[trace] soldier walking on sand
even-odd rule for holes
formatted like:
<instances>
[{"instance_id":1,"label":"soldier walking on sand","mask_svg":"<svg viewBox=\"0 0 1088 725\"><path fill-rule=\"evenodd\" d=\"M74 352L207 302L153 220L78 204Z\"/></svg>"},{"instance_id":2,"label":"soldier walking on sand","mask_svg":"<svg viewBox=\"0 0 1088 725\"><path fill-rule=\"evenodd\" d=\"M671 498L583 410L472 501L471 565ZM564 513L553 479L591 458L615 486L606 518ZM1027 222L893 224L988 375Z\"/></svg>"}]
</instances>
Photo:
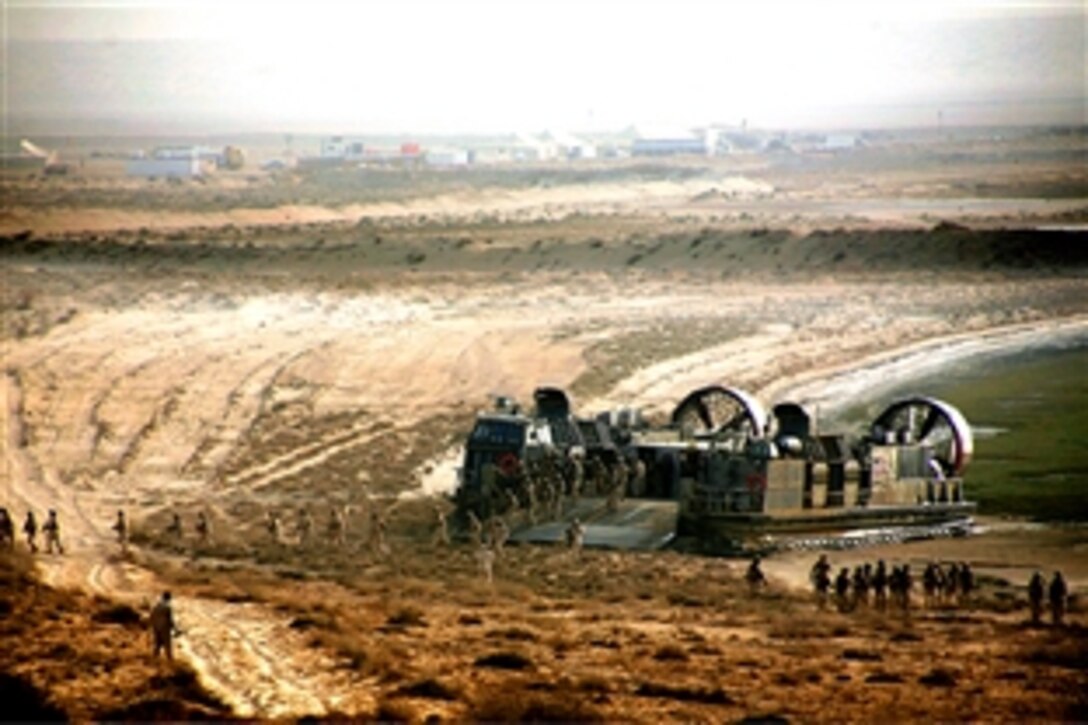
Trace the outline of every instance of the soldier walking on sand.
<instances>
[{"instance_id":1,"label":"soldier walking on sand","mask_svg":"<svg viewBox=\"0 0 1088 725\"><path fill-rule=\"evenodd\" d=\"M205 545L207 544L211 534L209 521L204 511L198 511L195 528L200 544Z\"/></svg>"},{"instance_id":2,"label":"soldier walking on sand","mask_svg":"<svg viewBox=\"0 0 1088 725\"><path fill-rule=\"evenodd\" d=\"M1048 595L1051 612L1052 621L1055 626L1062 626L1067 602L1068 590L1063 576L1060 572L1056 571L1049 586Z\"/></svg>"},{"instance_id":3,"label":"soldier walking on sand","mask_svg":"<svg viewBox=\"0 0 1088 725\"><path fill-rule=\"evenodd\" d=\"M481 546L483 542L483 527L482 523L476 514L472 511L468 511L467 516L468 518L470 543L475 547Z\"/></svg>"},{"instance_id":4,"label":"soldier walking on sand","mask_svg":"<svg viewBox=\"0 0 1088 725\"><path fill-rule=\"evenodd\" d=\"M180 543L183 536L183 531L182 522L180 516L177 512L173 512L170 524L166 527L166 533L170 536L174 538L176 543Z\"/></svg>"},{"instance_id":5,"label":"soldier walking on sand","mask_svg":"<svg viewBox=\"0 0 1088 725\"><path fill-rule=\"evenodd\" d=\"M901 567L900 582L900 606L904 613L908 613L911 607L911 592L913 585L913 578L911 574L909 564L905 564Z\"/></svg>"},{"instance_id":6,"label":"soldier walking on sand","mask_svg":"<svg viewBox=\"0 0 1088 725\"><path fill-rule=\"evenodd\" d=\"M376 507L371 509L371 518L369 530L369 547L372 553L377 556L385 556L392 553L386 541L386 522L383 514Z\"/></svg>"},{"instance_id":7,"label":"soldier walking on sand","mask_svg":"<svg viewBox=\"0 0 1088 725\"><path fill-rule=\"evenodd\" d=\"M961 572L958 564L953 562L944 578L944 599L947 604L955 604L959 598L959 592L961 580Z\"/></svg>"},{"instance_id":8,"label":"soldier walking on sand","mask_svg":"<svg viewBox=\"0 0 1088 725\"><path fill-rule=\"evenodd\" d=\"M173 636L178 633L174 619L171 600L171 593L166 590L152 609L150 616L150 621L153 643L153 655L156 659L161 652L165 652L168 661L173 662L173 653L172 646Z\"/></svg>"},{"instance_id":9,"label":"soldier walking on sand","mask_svg":"<svg viewBox=\"0 0 1088 725\"><path fill-rule=\"evenodd\" d=\"M570 491L571 497L576 504L579 499L584 485L585 475L585 471L582 457L579 453L572 451L570 454L570 461L571 479L570 483L571 487Z\"/></svg>"},{"instance_id":10,"label":"soldier walking on sand","mask_svg":"<svg viewBox=\"0 0 1088 725\"><path fill-rule=\"evenodd\" d=\"M304 547L308 545L313 526L313 520L311 515L306 506L302 506L298 509L296 523L296 532L299 545Z\"/></svg>"},{"instance_id":11,"label":"soldier walking on sand","mask_svg":"<svg viewBox=\"0 0 1088 725\"><path fill-rule=\"evenodd\" d=\"M859 565L854 568L852 579L853 594L852 601L852 608L856 608L860 606L868 607L869 603L869 597L870 576L866 569L867 565Z\"/></svg>"},{"instance_id":12,"label":"soldier walking on sand","mask_svg":"<svg viewBox=\"0 0 1088 725\"><path fill-rule=\"evenodd\" d=\"M968 606L975 586L975 581L973 571L967 562L961 562L959 569L960 586L959 587L959 602L960 606Z\"/></svg>"},{"instance_id":13,"label":"soldier walking on sand","mask_svg":"<svg viewBox=\"0 0 1088 725\"><path fill-rule=\"evenodd\" d=\"M270 540L274 545L280 543L280 528L278 515L273 511L268 511L266 516L265 527Z\"/></svg>"},{"instance_id":14,"label":"soldier walking on sand","mask_svg":"<svg viewBox=\"0 0 1088 725\"><path fill-rule=\"evenodd\" d=\"M436 519L434 534L432 538L432 544L436 547L448 547L450 544L450 540L447 517L446 513L441 506L435 505L435 512Z\"/></svg>"},{"instance_id":15,"label":"soldier walking on sand","mask_svg":"<svg viewBox=\"0 0 1088 725\"><path fill-rule=\"evenodd\" d=\"M26 537L28 547L32 553L36 553L38 549L36 538L38 531L38 526L33 511L28 511L23 526L23 531Z\"/></svg>"},{"instance_id":16,"label":"soldier walking on sand","mask_svg":"<svg viewBox=\"0 0 1088 725\"><path fill-rule=\"evenodd\" d=\"M1040 623L1042 615L1043 603L1045 592L1045 584L1041 572L1036 571L1029 583L1028 588L1028 595L1031 612L1031 622L1036 625Z\"/></svg>"},{"instance_id":17,"label":"soldier walking on sand","mask_svg":"<svg viewBox=\"0 0 1088 725\"><path fill-rule=\"evenodd\" d=\"M885 611L887 607L887 598L888 576L885 562L879 559L872 578L872 586L874 593L874 602L877 610L881 612Z\"/></svg>"},{"instance_id":18,"label":"soldier walking on sand","mask_svg":"<svg viewBox=\"0 0 1088 725\"><path fill-rule=\"evenodd\" d=\"M822 610L826 607L831 580L830 575L831 566L827 558L826 554L821 554L819 558L810 571L810 581L813 586L819 608Z\"/></svg>"},{"instance_id":19,"label":"soldier walking on sand","mask_svg":"<svg viewBox=\"0 0 1088 725\"><path fill-rule=\"evenodd\" d=\"M571 554L575 558L580 558L582 549L584 544L585 528L578 517L575 517L566 529L566 539L568 548Z\"/></svg>"},{"instance_id":20,"label":"soldier walking on sand","mask_svg":"<svg viewBox=\"0 0 1088 725\"><path fill-rule=\"evenodd\" d=\"M339 547L344 547L344 531L345 525L342 513L338 507L334 506L330 509L329 521L328 519L327 532L329 543L334 546Z\"/></svg>"},{"instance_id":21,"label":"soldier walking on sand","mask_svg":"<svg viewBox=\"0 0 1088 725\"><path fill-rule=\"evenodd\" d=\"M504 513L512 522L520 507L520 502L513 487L503 489L504 500Z\"/></svg>"},{"instance_id":22,"label":"soldier walking on sand","mask_svg":"<svg viewBox=\"0 0 1088 725\"><path fill-rule=\"evenodd\" d=\"M510 531L505 522L500 517L493 517L490 522L490 534L492 547L495 552L496 558L502 558L504 547L510 535Z\"/></svg>"},{"instance_id":23,"label":"soldier walking on sand","mask_svg":"<svg viewBox=\"0 0 1088 725\"><path fill-rule=\"evenodd\" d=\"M840 612L844 612L848 611L849 605L850 574L848 567L842 567L835 580L835 591L837 608Z\"/></svg>"},{"instance_id":24,"label":"soldier walking on sand","mask_svg":"<svg viewBox=\"0 0 1088 725\"><path fill-rule=\"evenodd\" d=\"M488 584L493 583L493 569L496 556L494 550L485 545L480 545L476 551L476 557L481 573Z\"/></svg>"},{"instance_id":25,"label":"soldier walking on sand","mask_svg":"<svg viewBox=\"0 0 1088 725\"><path fill-rule=\"evenodd\" d=\"M647 471L645 462L640 458L636 458L631 469L631 483L632 495L639 498L645 494L646 486L646 479Z\"/></svg>"},{"instance_id":26,"label":"soldier walking on sand","mask_svg":"<svg viewBox=\"0 0 1088 725\"><path fill-rule=\"evenodd\" d=\"M63 554L64 550L60 538L60 529L56 511L50 508L46 522L42 525L42 530L45 535L46 543L46 551L50 554L56 553Z\"/></svg>"},{"instance_id":27,"label":"soldier walking on sand","mask_svg":"<svg viewBox=\"0 0 1088 725\"><path fill-rule=\"evenodd\" d=\"M926 608L934 608L943 589L940 579L940 571L938 567L935 563L931 562L927 564L923 574L923 583L924 601Z\"/></svg>"},{"instance_id":28,"label":"soldier walking on sand","mask_svg":"<svg viewBox=\"0 0 1088 725\"><path fill-rule=\"evenodd\" d=\"M15 540L15 532L14 523L6 507L0 507L0 545L10 550L14 550Z\"/></svg>"},{"instance_id":29,"label":"soldier walking on sand","mask_svg":"<svg viewBox=\"0 0 1088 725\"><path fill-rule=\"evenodd\" d=\"M761 560L759 556L754 556L749 565L745 575L745 579L749 587L750 592L754 594L761 588L766 586L767 582L765 576L760 567Z\"/></svg>"},{"instance_id":30,"label":"soldier walking on sand","mask_svg":"<svg viewBox=\"0 0 1088 725\"><path fill-rule=\"evenodd\" d=\"M530 525L536 525L538 518L538 482L536 477L531 472L527 472L525 477L526 499L527 500L526 509L527 519Z\"/></svg>"},{"instance_id":31,"label":"soldier walking on sand","mask_svg":"<svg viewBox=\"0 0 1088 725\"><path fill-rule=\"evenodd\" d=\"M111 528L116 533L117 541L121 548L122 552L127 552L128 538L128 530L125 515L120 509L117 513L117 517L115 522Z\"/></svg>"}]
</instances>

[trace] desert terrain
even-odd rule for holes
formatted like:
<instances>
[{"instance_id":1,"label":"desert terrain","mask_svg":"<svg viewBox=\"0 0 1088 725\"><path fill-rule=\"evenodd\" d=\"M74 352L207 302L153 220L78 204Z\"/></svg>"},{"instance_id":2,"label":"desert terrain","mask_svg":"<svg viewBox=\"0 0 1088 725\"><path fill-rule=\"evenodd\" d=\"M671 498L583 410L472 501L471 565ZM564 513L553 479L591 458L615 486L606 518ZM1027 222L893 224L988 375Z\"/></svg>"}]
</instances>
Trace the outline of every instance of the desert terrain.
<instances>
[{"instance_id":1,"label":"desert terrain","mask_svg":"<svg viewBox=\"0 0 1088 725\"><path fill-rule=\"evenodd\" d=\"M1085 719L1084 600L1075 596L1066 627L1030 625L1024 588L1033 570L1065 571L1075 595L1088 585L1085 522L1036 523L982 507L976 536L829 552L835 563L970 561L983 585L971 604L892 613L820 611L808 593L807 573L818 551L787 552L764 562L771 585L752 596L743 582L744 561L661 552L586 551L579 559L552 547L510 547L487 584L467 543L433 546L434 506L449 508L459 443L496 393L527 401L539 384L565 386L585 412L632 405L662 416L689 390L713 382L742 387L765 401L819 402L845 375L894 376L917 361L980 345L1012 348L1047 337L1088 338L1088 138L1081 129L884 141L846 154L748 154L712 160L636 161L447 172L350 168L309 172L225 173L201 182L138 182L83 166L65 178L0 178L1 313L4 368L0 502L16 516L59 511L65 555L14 556L4 571L3 675L69 717L353 718L391 720L662 720ZM149 660L139 621L164 587L175 592L183 665L173 671ZM333 509L346 512L346 545L297 541L294 513L305 505L321 530ZM374 510L388 521L386 552L366 546ZM110 528L119 509L132 523L132 546L122 553ZM212 524L204 542L191 527L202 510ZM270 510L283 517L278 541L264 527ZM186 524L180 540L165 531L174 512Z\"/></svg>"}]
</instances>

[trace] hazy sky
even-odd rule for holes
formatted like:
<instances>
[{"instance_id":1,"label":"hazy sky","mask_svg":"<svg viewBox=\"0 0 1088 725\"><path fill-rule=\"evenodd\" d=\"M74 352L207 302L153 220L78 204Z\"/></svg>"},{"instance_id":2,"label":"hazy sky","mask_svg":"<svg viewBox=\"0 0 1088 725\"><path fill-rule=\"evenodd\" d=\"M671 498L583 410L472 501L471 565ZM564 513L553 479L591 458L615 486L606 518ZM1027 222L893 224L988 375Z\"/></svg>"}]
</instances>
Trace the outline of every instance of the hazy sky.
<instances>
[{"instance_id":1,"label":"hazy sky","mask_svg":"<svg viewBox=\"0 0 1088 725\"><path fill-rule=\"evenodd\" d=\"M753 126L845 126L932 124L941 108L947 124L1002 121L1084 123L1086 90L1085 5L1082 0L1054 2L721 2L682 0L627 2L504 1L290 2L34 2L4 1L4 110L12 118L119 120L148 128L168 128L422 132L618 129L631 124L660 129L748 119Z\"/></svg>"}]
</instances>

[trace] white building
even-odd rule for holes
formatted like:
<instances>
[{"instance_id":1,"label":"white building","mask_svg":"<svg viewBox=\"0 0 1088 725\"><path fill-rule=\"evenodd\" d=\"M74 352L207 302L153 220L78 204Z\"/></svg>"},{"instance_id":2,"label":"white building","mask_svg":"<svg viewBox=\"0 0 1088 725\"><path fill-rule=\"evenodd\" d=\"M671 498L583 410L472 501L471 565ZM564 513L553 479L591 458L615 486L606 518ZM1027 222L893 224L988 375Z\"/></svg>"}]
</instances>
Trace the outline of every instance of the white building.
<instances>
[{"instance_id":1,"label":"white building","mask_svg":"<svg viewBox=\"0 0 1088 725\"><path fill-rule=\"evenodd\" d=\"M633 141L631 150L632 156L661 156L694 155L706 156L713 155L713 149L709 148L705 139L693 137L674 137L672 138L638 138Z\"/></svg>"},{"instance_id":2,"label":"white building","mask_svg":"<svg viewBox=\"0 0 1088 725\"><path fill-rule=\"evenodd\" d=\"M859 144L859 140L857 135L849 133L834 133L826 136L822 147L827 150L844 150L856 148Z\"/></svg>"},{"instance_id":3,"label":"white building","mask_svg":"<svg viewBox=\"0 0 1088 725\"><path fill-rule=\"evenodd\" d=\"M365 155L364 144L360 141L347 139L343 136L332 136L321 139L319 156L324 159L362 160Z\"/></svg>"},{"instance_id":4,"label":"white building","mask_svg":"<svg viewBox=\"0 0 1088 725\"><path fill-rule=\"evenodd\" d=\"M469 165L469 156L468 152L464 150L455 149L453 150L435 150L427 151L424 155L425 163L430 166L441 167L461 167Z\"/></svg>"},{"instance_id":5,"label":"white building","mask_svg":"<svg viewBox=\"0 0 1088 725\"><path fill-rule=\"evenodd\" d=\"M202 176L205 171L205 165L197 156L187 158L134 157L127 161L126 171L129 176L144 178L192 178Z\"/></svg>"},{"instance_id":6,"label":"white building","mask_svg":"<svg viewBox=\"0 0 1088 725\"><path fill-rule=\"evenodd\" d=\"M588 159L593 159L598 157L598 151L596 145L567 133L558 133L552 132L550 135L557 147L558 153L561 156L571 160Z\"/></svg>"}]
</instances>

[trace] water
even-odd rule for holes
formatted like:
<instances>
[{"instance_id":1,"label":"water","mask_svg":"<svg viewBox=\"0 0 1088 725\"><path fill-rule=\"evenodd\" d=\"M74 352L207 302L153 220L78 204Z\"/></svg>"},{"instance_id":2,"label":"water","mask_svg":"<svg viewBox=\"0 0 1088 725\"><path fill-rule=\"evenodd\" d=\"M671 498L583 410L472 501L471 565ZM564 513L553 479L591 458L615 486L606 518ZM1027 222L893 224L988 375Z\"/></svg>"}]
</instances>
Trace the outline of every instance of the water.
<instances>
[{"instance_id":1,"label":"water","mask_svg":"<svg viewBox=\"0 0 1088 725\"><path fill-rule=\"evenodd\" d=\"M827 430L854 430L876 417L887 403L896 397L919 392L946 400L962 411L975 431L975 456L965 475L969 497L979 503L981 515L1010 514L1045 520L1088 521L1088 339L1082 338L1057 347L1041 348L964 360L901 381L881 391L877 401L843 409L821 424Z\"/></svg>"}]
</instances>

